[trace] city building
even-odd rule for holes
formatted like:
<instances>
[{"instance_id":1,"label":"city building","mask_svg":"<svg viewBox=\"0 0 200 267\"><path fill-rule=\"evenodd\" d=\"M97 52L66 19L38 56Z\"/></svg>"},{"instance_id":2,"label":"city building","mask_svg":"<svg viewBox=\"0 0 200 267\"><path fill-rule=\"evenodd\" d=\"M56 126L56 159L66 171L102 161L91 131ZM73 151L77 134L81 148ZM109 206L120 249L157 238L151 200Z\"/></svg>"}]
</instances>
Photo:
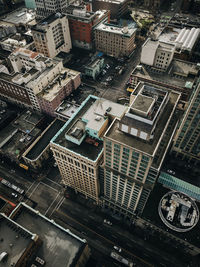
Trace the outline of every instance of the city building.
<instances>
[{"instance_id":1,"label":"city building","mask_svg":"<svg viewBox=\"0 0 200 267\"><path fill-rule=\"evenodd\" d=\"M52 58L56 56L59 52L66 52L66 53L70 52L71 46L71 41L69 29L68 20L65 15L61 15L60 13L56 13L49 16L42 20L31 28L32 34L33 34L33 38L37 52L39 52L43 54L48 57Z\"/></svg>"},{"instance_id":2,"label":"city building","mask_svg":"<svg viewBox=\"0 0 200 267\"><path fill-rule=\"evenodd\" d=\"M26 229L3 214L1 212L0 217L0 231L2 246L2 250L0 255L1 259L1 265L7 267L12 265L17 267L29 264L30 262L30 255L36 253L37 249L41 246L42 242L38 235Z\"/></svg>"},{"instance_id":3,"label":"city building","mask_svg":"<svg viewBox=\"0 0 200 267\"><path fill-rule=\"evenodd\" d=\"M7 22L3 21L0 21L0 39L1 39L16 33L17 31L15 25L12 23Z\"/></svg>"},{"instance_id":4,"label":"city building","mask_svg":"<svg viewBox=\"0 0 200 267\"><path fill-rule=\"evenodd\" d=\"M85 198L90 198L94 200L99 204L100 202L99 198L100 194L99 173L99 167L103 159L103 136L111 120L112 120L116 117L120 119L127 109L125 106L115 103L105 99L95 97L90 95L81 105L71 118L66 123L63 127L54 137L51 141L51 148L61 174L63 184L72 188L77 192L81 193L87 197Z\"/></svg>"},{"instance_id":5,"label":"city building","mask_svg":"<svg viewBox=\"0 0 200 267\"><path fill-rule=\"evenodd\" d=\"M72 42L73 46L86 49L89 50L93 48L93 30L95 26L102 22L109 22L110 18L110 11L103 10L99 10L95 12L90 12L85 5L70 5L66 10L66 14L69 21L69 24Z\"/></svg>"},{"instance_id":6,"label":"city building","mask_svg":"<svg viewBox=\"0 0 200 267\"><path fill-rule=\"evenodd\" d=\"M35 0L36 8L36 16L38 20L43 19L49 16L50 15L58 12L63 13L68 5L72 2L74 1L72 0L54 0L56 1L48 0Z\"/></svg>"},{"instance_id":7,"label":"city building","mask_svg":"<svg viewBox=\"0 0 200 267\"><path fill-rule=\"evenodd\" d=\"M25 0L25 4L26 8L31 9L36 9L36 5L35 0Z\"/></svg>"},{"instance_id":8,"label":"city building","mask_svg":"<svg viewBox=\"0 0 200 267\"><path fill-rule=\"evenodd\" d=\"M139 83L132 95L128 110L121 119L115 119L110 126L104 135L104 181L100 183L104 185L103 199L105 208L111 209L114 213L122 215L131 219L137 213L141 214L155 183L167 151L172 141L177 125L177 116L175 111L180 97L180 93L173 91L169 92L164 88L152 86L144 83Z\"/></svg>"},{"instance_id":9,"label":"city building","mask_svg":"<svg viewBox=\"0 0 200 267\"><path fill-rule=\"evenodd\" d=\"M76 104L68 101L66 100L64 100L58 107L55 111L55 113L56 117L60 119L60 120L67 121L68 121L68 119L72 117L79 107L80 106Z\"/></svg>"},{"instance_id":10,"label":"city building","mask_svg":"<svg viewBox=\"0 0 200 267\"><path fill-rule=\"evenodd\" d=\"M90 254L90 250L86 241L73 233L68 229L63 228L63 227L41 214L37 211L24 203L20 203L7 219L2 214L1 216L6 219L0 224L4 225L6 222L7 228L1 226L1 235L7 247L4 247L8 253L8 258L6 266L10 266L14 262L16 266L24 266L27 262L26 266L41 266L46 264L46 266L84 266L89 258ZM16 262L21 254L23 254L21 258L21 265ZM13 243L13 247L9 245ZM25 252L20 254L20 251ZM25 249L27 249L27 253L26 253Z\"/></svg>"},{"instance_id":11,"label":"city building","mask_svg":"<svg viewBox=\"0 0 200 267\"><path fill-rule=\"evenodd\" d=\"M159 9L163 1L164 0L144 0L144 6L152 9L157 9L155 10Z\"/></svg>"},{"instance_id":12,"label":"city building","mask_svg":"<svg viewBox=\"0 0 200 267\"><path fill-rule=\"evenodd\" d=\"M92 3L92 7L93 11L104 10L110 10L110 13L111 19L121 18L120 17L128 12L128 6L129 0L93 0Z\"/></svg>"},{"instance_id":13,"label":"city building","mask_svg":"<svg viewBox=\"0 0 200 267\"><path fill-rule=\"evenodd\" d=\"M24 8L19 8L5 15L1 20L5 22L13 24L18 30L18 28L20 29L23 27L27 29L27 31L31 24L32 25L36 23L35 20L35 11L30 9Z\"/></svg>"},{"instance_id":14,"label":"city building","mask_svg":"<svg viewBox=\"0 0 200 267\"><path fill-rule=\"evenodd\" d=\"M35 112L33 113L28 110L20 114L14 109L4 108L4 110L1 110L1 114L2 120L0 134L0 156L6 157L10 160L19 164L23 154L37 137L42 134L41 126L43 125L45 119L44 115Z\"/></svg>"},{"instance_id":15,"label":"city building","mask_svg":"<svg viewBox=\"0 0 200 267\"><path fill-rule=\"evenodd\" d=\"M12 52L18 48L22 47L22 48L30 50L34 50L35 48L34 42L33 42L32 38L26 38L25 36L18 33L11 35L8 37L6 37L1 40L0 41L0 45L2 49L8 51Z\"/></svg>"},{"instance_id":16,"label":"city building","mask_svg":"<svg viewBox=\"0 0 200 267\"><path fill-rule=\"evenodd\" d=\"M139 65L135 67L130 76L129 80L127 84L127 90L132 92L140 81L146 82L150 84L159 86L164 87L168 90L173 90L181 92L181 99L183 102L183 104L188 101L195 85L197 78L199 74L199 68L198 64L185 61L176 59L171 61L171 66L164 72L161 70L150 67L152 66Z\"/></svg>"},{"instance_id":17,"label":"city building","mask_svg":"<svg viewBox=\"0 0 200 267\"><path fill-rule=\"evenodd\" d=\"M143 45L142 47L141 58L141 63L160 69L164 71L168 68L171 63L172 60L174 55L175 47L173 44L166 43L153 40L152 41L149 37Z\"/></svg>"},{"instance_id":18,"label":"city building","mask_svg":"<svg viewBox=\"0 0 200 267\"><path fill-rule=\"evenodd\" d=\"M94 31L95 41L96 50L101 51L106 54L113 57L118 58L120 58L126 56L130 56L133 52L136 46L135 43L136 28L130 28L127 26L123 27L118 25L105 23L102 23L97 26L96 26Z\"/></svg>"},{"instance_id":19,"label":"city building","mask_svg":"<svg viewBox=\"0 0 200 267\"><path fill-rule=\"evenodd\" d=\"M23 154L22 157L25 163L25 165L38 171L38 170L42 168L43 165L42 165L44 161L48 159L50 155L50 141L57 132L61 129L64 124L64 122L60 120L56 119L55 119L34 141Z\"/></svg>"},{"instance_id":20,"label":"city building","mask_svg":"<svg viewBox=\"0 0 200 267\"><path fill-rule=\"evenodd\" d=\"M95 80L97 76L101 73L103 69L105 64L104 63L104 58L95 58L91 60L85 67L85 75L89 77L91 77Z\"/></svg>"},{"instance_id":21,"label":"city building","mask_svg":"<svg viewBox=\"0 0 200 267\"><path fill-rule=\"evenodd\" d=\"M66 96L67 96L81 84L80 73L63 67L62 61L57 58L51 59L44 56L36 52L20 48L17 48L9 57L14 73L10 74L0 73L0 81L2 88L0 95L8 100L34 109L40 111L42 111L55 117L54 112Z\"/></svg>"},{"instance_id":22,"label":"city building","mask_svg":"<svg viewBox=\"0 0 200 267\"><path fill-rule=\"evenodd\" d=\"M173 152L178 156L189 161L193 162L197 161L198 163L200 160L200 127L199 123L200 115L200 79L198 79L198 83L194 89L189 101L188 102L185 108L185 112L179 126L174 142L173 148Z\"/></svg>"}]
</instances>

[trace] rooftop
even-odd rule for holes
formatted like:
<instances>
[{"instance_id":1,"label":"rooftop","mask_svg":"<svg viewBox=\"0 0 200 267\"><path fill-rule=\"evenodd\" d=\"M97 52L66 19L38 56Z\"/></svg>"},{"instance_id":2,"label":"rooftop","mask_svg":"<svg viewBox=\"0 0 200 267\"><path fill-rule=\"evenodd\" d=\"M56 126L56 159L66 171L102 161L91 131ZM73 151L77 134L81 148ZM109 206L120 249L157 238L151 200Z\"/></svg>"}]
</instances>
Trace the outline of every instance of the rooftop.
<instances>
[{"instance_id":1,"label":"rooftop","mask_svg":"<svg viewBox=\"0 0 200 267\"><path fill-rule=\"evenodd\" d=\"M73 116L73 115L77 110L79 106L79 105L74 104L68 101L63 101L56 110L56 113L68 119Z\"/></svg>"},{"instance_id":2,"label":"rooftop","mask_svg":"<svg viewBox=\"0 0 200 267\"><path fill-rule=\"evenodd\" d=\"M20 8L6 15L2 20L8 22L12 23L16 25L23 24L27 24L32 21L35 20L35 12L31 10L29 10L25 8Z\"/></svg>"},{"instance_id":3,"label":"rooftop","mask_svg":"<svg viewBox=\"0 0 200 267\"><path fill-rule=\"evenodd\" d=\"M149 220L155 225L168 232L168 233L172 234L176 237L180 238L198 247L199 247L200 233L199 235L200 220L197 224L193 229L187 232L180 233L172 230L167 227L162 221L159 215L158 210L159 203L161 199L167 192L171 191L171 189L169 189L159 183L157 183L154 188L150 195L150 196L144 209L142 217L143 217L148 220ZM175 247L177 244L174 238L173 242L168 243L171 248L173 244ZM198 207L198 209L200 208L199 203L196 203ZM183 250L180 246L179 249L180 249L183 254Z\"/></svg>"},{"instance_id":4,"label":"rooftop","mask_svg":"<svg viewBox=\"0 0 200 267\"><path fill-rule=\"evenodd\" d=\"M37 32L37 30L45 32L46 30L46 28L48 28L50 24L57 20L58 19L65 17L66 16L60 13L54 13L56 14L52 14L45 18L39 21L36 25L32 26L32 30L36 30Z\"/></svg>"},{"instance_id":5,"label":"rooftop","mask_svg":"<svg viewBox=\"0 0 200 267\"><path fill-rule=\"evenodd\" d=\"M110 33L118 34L123 36L126 37L130 37L135 33L137 29L132 27L123 27L118 25L105 23L102 23L98 25L95 28L95 30L98 30Z\"/></svg>"},{"instance_id":6,"label":"rooftop","mask_svg":"<svg viewBox=\"0 0 200 267\"><path fill-rule=\"evenodd\" d=\"M31 149L26 155L24 155L25 157L30 159L32 160L36 159L49 144L52 138L60 129L64 124L64 122L60 120L56 119L48 128L42 135L42 136L39 140L35 142Z\"/></svg>"},{"instance_id":7,"label":"rooftop","mask_svg":"<svg viewBox=\"0 0 200 267\"><path fill-rule=\"evenodd\" d=\"M157 156L158 145L163 137L162 134L166 132L166 140L162 139L166 142L165 143L164 147L166 147L173 130L174 130L173 127L172 127L168 125L170 116L173 114L174 107L175 107L180 96L178 93L174 92L170 92L169 95L169 100L166 105L164 110L159 119L156 126L153 139L147 142L137 137L121 131L120 129L119 131L119 120L114 120L110 127L105 134L106 139L107 138L112 139L116 142L117 142L121 143L150 155L155 157L154 163L156 167L158 167L164 151L158 155ZM174 126L175 126L176 120L174 119L172 124ZM135 124L135 120L134 123L134 127L138 127ZM168 127L165 129L166 125Z\"/></svg>"},{"instance_id":8,"label":"rooftop","mask_svg":"<svg viewBox=\"0 0 200 267\"><path fill-rule=\"evenodd\" d=\"M15 265L22 256L25 251L31 244L33 240L35 235L25 229L2 214L0 214L0 227L1 247L1 252L4 252L3 251L8 253L7 260L3 261L0 261L0 266L4 267L8 266L12 266L13 262Z\"/></svg>"},{"instance_id":9,"label":"rooftop","mask_svg":"<svg viewBox=\"0 0 200 267\"><path fill-rule=\"evenodd\" d=\"M43 116L39 114L35 113L31 113L30 111L27 111L18 116L12 124L12 122L2 129L1 128L0 135L0 139L1 141L0 146L2 150L4 153L17 157L20 153L22 151L28 146L33 138L39 134L41 130L37 128L37 124L43 119Z\"/></svg>"},{"instance_id":10,"label":"rooftop","mask_svg":"<svg viewBox=\"0 0 200 267\"><path fill-rule=\"evenodd\" d=\"M163 86L170 89L174 89L178 91L182 92L188 97L190 96L192 89L193 88L187 88L187 83L190 82L193 87L194 82L197 77L199 71L197 67L197 64L184 61L180 60L173 60L170 66L169 67L168 71L165 72L154 69L149 66L143 65L137 66L133 71L131 75L132 76L137 77L142 80L147 82L148 81L152 83L153 84L157 84L161 86ZM130 77L130 81L129 81L131 84L132 77Z\"/></svg>"},{"instance_id":11,"label":"rooftop","mask_svg":"<svg viewBox=\"0 0 200 267\"><path fill-rule=\"evenodd\" d=\"M61 88L62 88L68 83L76 76L80 73L79 72L69 69L63 67L63 68L59 73L54 79L52 82L48 83L49 84L45 87L43 89L37 96L42 98L48 101L52 101L59 93Z\"/></svg>"},{"instance_id":12,"label":"rooftop","mask_svg":"<svg viewBox=\"0 0 200 267\"><path fill-rule=\"evenodd\" d=\"M95 161L97 160L99 156L102 151L103 146L103 142L99 140L98 141L98 146L94 146L93 144L89 144L86 142L86 138L82 139L81 140L80 144L77 144L66 139L65 135L70 129L74 124L76 121L80 120L87 111L92 104L96 101L96 97L88 97L82 104L78 109L76 113L71 117L62 128L53 138L51 142L56 144L60 146L81 156L85 157L90 160Z\"/></svg>"},{"instance_id":13,"label":"rooftop","mask_svg":"<svg viewBox=\"0 0 200 267\"><path fill-rule=\"evenodd\" d=\"M76 262L78 254L83 250L87 242L74 234L68 229L64 229L53 221L42 215L37 211L31 208L27 205L25 203L21 203L10 216L14 221L30 231L36 233L40 238L43 242L41 247L38 251L37 255L41 258L45 260L47 266L73 266Z\"/></svg>"},{"instance_id":14,"label":"rooftop","mask_svg":"<svg viewBox=\"0 0 200 267\"><path fill-rule=\"evenodd\" d=\"M61 146L93 161L96 161L102 151L103 145L101 135L105 130L107 126L108 120L107 116L120 118L125 112L127 108L121 105L117 104L105 99L99 98L93 96L89 96L80 106L77 111L71 118L55 136L51 142ZM94 141L93 142L87 138L92 137Z\"/></svg>"}]
</instances>

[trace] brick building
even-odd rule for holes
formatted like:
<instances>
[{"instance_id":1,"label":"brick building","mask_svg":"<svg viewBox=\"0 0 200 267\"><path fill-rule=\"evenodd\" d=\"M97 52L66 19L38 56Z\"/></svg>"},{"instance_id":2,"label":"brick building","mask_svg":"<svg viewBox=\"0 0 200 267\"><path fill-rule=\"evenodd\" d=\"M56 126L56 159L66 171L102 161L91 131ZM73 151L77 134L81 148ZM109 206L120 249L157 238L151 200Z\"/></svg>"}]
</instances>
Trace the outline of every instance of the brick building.
<instances>
[{"instance_id":1,"label":"brick building","mask_svg":"<svg viewBox=\"0 0 200 267\"><path fill-rule=\"evenodd\" d=\"M89 50L93 48L93 28L97 25L102 22L109 22L110 18L110 11L103 11L91 12L87 10L87 7L81 5L79 6L71 5L67 8L66 13L68 18L69 24L72 43L73 46L83 48Z\"/></svg>"}]
</instances>

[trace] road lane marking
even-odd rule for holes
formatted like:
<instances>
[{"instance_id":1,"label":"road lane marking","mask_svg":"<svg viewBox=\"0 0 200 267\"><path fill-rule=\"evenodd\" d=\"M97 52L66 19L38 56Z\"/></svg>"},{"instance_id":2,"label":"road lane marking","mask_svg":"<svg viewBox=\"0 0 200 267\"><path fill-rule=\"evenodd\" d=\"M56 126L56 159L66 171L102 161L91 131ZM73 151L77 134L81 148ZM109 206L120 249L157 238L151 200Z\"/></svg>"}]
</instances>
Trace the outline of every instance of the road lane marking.
<instances>
[{"instance_id":1,"label":"road lane marking","mask_svg":"<svg viewBox=\"0 0 200 267\"><path fill-rule=\"evenodd\" d=\"M61 185L56 182L51 180L52 179L46 178L45 179L59 186L60 187L62 187L62 185Z\"/></svg>"},{"instance_id":2,"label":"road lane marking","mask_svg":"<svg viewBox=\"0 0 200 267\"><path fill-rule=\"evenodd\" d=\"M59 209L63 202L64 202L65 198L63 196L58 202L55 207L52 211L50 215L48 216L51 217L55 210Z\"/></svg>"},{"instance_id":3,"label":"road lane marking","mask_svg":"<svg viewBox=\"0 0 200 267\"><path fill-rule=\"evenodd\" d=\"M38 183L33 190L28 197L29 199L35 191L39 185L41 183Z\"/></svg>"},{"instance_id":4,"label":"road lane marking","mask_svg":"<svg viewBox=\"0 0 200 267\"><path fill-rule=\"evenodd\" d=\"M45 216L47 214L49 210L52 206L60 194L60 191L52 202L50 206L48 208L44 214Z\"/></svg>"},{"instance_id":5,"label":"road lane marking","mask_svg":"<svg viewBox=\"0 0 200 267\"><path fill-rule=\"evenodd\" d=\"M59 191L49 185L45 183L41 182L39 183L42 184L48 187L57 192Z\"/></svg>"},{"instance_id":6,"label":"road lane marking","mask_svg":"<svg viewBox=\"0 0 200 267\"><path fill-rule=\"evenodd\" d=\"M81 223L75 219L71 217L63 212L59 210L57 210L57 212L77 223L91 232L102 238L108 242L109 243L113 245L117 244L115 243L114 242L99 234L85 225ZM125 252L133 257L134 257L142 262L143 262L147 265L151 267L153 267L155 266L151 264L142 259L131 252L127 251L126 249L122 248Z\"/></svg>"}]
</instances>

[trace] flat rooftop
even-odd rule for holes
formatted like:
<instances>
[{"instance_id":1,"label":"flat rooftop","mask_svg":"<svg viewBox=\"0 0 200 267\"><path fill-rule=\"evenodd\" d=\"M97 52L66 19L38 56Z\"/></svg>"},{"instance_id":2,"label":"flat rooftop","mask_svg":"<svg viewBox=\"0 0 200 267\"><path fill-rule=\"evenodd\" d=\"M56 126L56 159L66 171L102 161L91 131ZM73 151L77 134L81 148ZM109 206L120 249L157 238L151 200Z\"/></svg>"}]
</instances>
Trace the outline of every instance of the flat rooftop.
<instances>
[{"instance_id":1,"label":"flat rooftop","mask_svg":"<svg viewBox=\"0 0 200 267\"><path fill-rule=\"evenodd\" d=\"M72 79L79 74L79 72L65 68L64 67L55 78L54 81L50 82L47 87L43 88L43 90L39 93L36 95L48 101L52 101L59 93L61 89L62 88L70 82L71 80Z\"/></svg>"},{"instance_id":2,"label":"flat rooftop","mask_svg":"<svg viewBox=\"0 0 200 267\"><path fill-rule=\"evenodd\" d=\"M62 116L62 117L66 117L67 119L73 116L74 114L77 110L79 106L79 105L74 104L68 101L64 100L56 110L56 113Z\"/></svg>"},{"instance_id":3,"label":"flat rooftop","mask_svg":"<svg viewBox=\"0 0 200 267\"><path fill-rule=\"evenodd\" d=\"M22 202L15 210L17 213L10 216L14 221L30 231L35 233L39 236L43 243L38 251L37 255L46 261L46 266L75 266L76 258L86 245L86 241L80 238L74 234L70 232L70 230L62 228L61 226L48 219L48 218L42 215L37 211L31 208Z\"/></svg>"},{"instance_id":4,"label":"flat rooftop","mask_svg":"<svg viewBox=\"0 0 200 267\"><path fill-rule=\"evenodd\" d=\"M94 146L93 144L89 144L83 140L80 145L78 145L66 139L65 135L68 130L72 127L75 122L82 118L89 108L95 102L97 98L95 97L88 97L82 104L74 115L62 128L54 137L51 141L51 142L56 144L81 156L85 157L90 160L95 161L96 161L102 151L103 147L103 142L99 140L98 141L98 146Z\"/></svg>"},{"instance_id":5,"label":"flat rooftop","mask_svg":"<svg viewBox=\"0 0 200 267\"><path fill-rule=\"evenodd\" d=\"M35 20L35 12L31 10L29 10L25 8L20 8L6 15L5 17L1 18L1 20L12 23L16 25L22 24L26 24L34 20Z\"/></svg>"},{"instance_id":6,"label":"flat rooftop","mask_svg":"<svg viewBox=\"0 0 200 267\"><path fill-rule=\"evenodd\" d=\"M122 27L118 25L105 23L102 23L98 25L95 28L95 30L104 31L104 32L113 33L121 35L125 37L130 37L135 33L137 29L136 28L126 27Z\"/></svg>"},{"instance_id":7,"label":"flat rooftop","mask_svg":"<svg viewBox=\"0 0 200 267\"><path fill-rule=\"evenodd\" d=\"M136 67L133 71L131 75L132 76L137 77L142 81L148 81L152 83L153 84L157 84L163 86L167 88L174 89L178 91L183 92L188 98L192 92L192 88L187 88L187 84L188 82L193 85L196 79L198 74L198 70L195 64L179 60L173 60L167 72L160 71L145 65L141 65L141 67ZM131 81L131 76L130 78L130 83Z\"/></svg>"},{"instance_id":8,"label":"flat rooftop","mask_svg":"<svg viewBox=\"0 0 200 267\"><path fill-rule=\"evenodd\" d=\"M14 263L16 264L30 244L33 242L32 239L34 236L33 234L11 220L4 215L0 213L0 224L1 252L6 251L8 254L7 260L3 261L0 261L0 266L4 267L8 266L10 267Z\"/></svg>"},{"instance_id":9,"label":"flat rooftop","mask_svg":"<svg viewBox=\"0 0 200 267\"><path fill-rule=\"evenodd\" d=\"M47 30L45 29L49 27L48 25L52 23L58 19L61 18L65 17L66 16L60 13L54 13L56 14L52 14L45 18L39 21L36 25L32 26L32 30L45 32Z\"/></svg>"},{"instance_id":10,"label":"flat rooftop","mask_svg":"<svg viewBox=\"0 0 200 267\"><path fill-rule=\"evenodd\" d=\"M106 131L105 137L111 139L115 141L136 149L152 156L156 153L158 143L160 139L164 129L166 125L173 110L175 104L179 98L179 94L175 92L170 92L169 95L169 100L162 115L161 115L156 127L154 135L154 137L151 141L147 142L134 136L130 135L119 130L119 122L118 120L114 120L107 132ZM159 160L154 164L157 166L159 165ZM167 136L171 136L169 132ZM173 130L174 129L171 129L171 134ZM166 143L167 145L167 141L166 139Z\"/></svg>"},{"instance_id":11,"label":"flat rooftop","mask_svg":"<svg viewBox=\"0 0 200 267\"><path fill-rule=\"evenodd\" d=\"M20 152L28 146L33 138L38 135L41 131L38 127L37 129L37 124L44 118L42 114L33 113L29 111L26 111L18 116L15 120L2 129L0 131L0 144L1 148L4 153L7 153L14 156L14 157L18 156Z\"/></svg>"},{"instance_id":12,"label":"flat rooftop","mask_svg":"<svg viewBox=\"0 0 200 267\"><path fill-rule=\"evenodd\" d=\"M29 152L25 155L25 157L31 160L33 160L37 158L48 145L49 145L50 141L57 132L61 129L64 124L64 122L60 120L56 119L51 125L48 129L42 136L33 146Z\"/></svg>"}]
</instances>

